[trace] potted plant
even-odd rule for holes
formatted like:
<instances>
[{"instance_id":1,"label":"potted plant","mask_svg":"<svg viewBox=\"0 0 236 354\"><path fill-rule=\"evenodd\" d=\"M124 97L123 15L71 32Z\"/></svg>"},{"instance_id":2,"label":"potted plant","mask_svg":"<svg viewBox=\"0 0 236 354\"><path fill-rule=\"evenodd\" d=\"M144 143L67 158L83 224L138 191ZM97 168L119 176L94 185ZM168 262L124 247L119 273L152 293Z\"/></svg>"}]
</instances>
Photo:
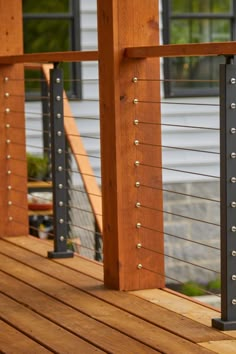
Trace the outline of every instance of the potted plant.
<instances>
[{"instance_id":1,"label":"potted plant","mask_svg":"<svg viewBox=\"0 0 236 354\"><path fill-rule=\"evenodd\" d=\"M27 154L27 166L28 180L30 181L47 180L49 172L49 167L48 158L45 156L39 156L34 154L28 153Z\"/></svg>"}]
</instances>

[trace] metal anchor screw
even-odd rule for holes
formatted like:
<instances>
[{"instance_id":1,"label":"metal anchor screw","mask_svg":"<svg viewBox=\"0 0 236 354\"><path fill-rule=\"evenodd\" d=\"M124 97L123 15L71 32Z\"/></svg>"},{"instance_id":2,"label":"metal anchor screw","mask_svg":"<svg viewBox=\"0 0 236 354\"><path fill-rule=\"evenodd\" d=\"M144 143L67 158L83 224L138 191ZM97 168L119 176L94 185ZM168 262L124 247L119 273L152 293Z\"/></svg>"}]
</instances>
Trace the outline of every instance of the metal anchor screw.
<instances>
[{"instance_id":1,"label":"metal anchor screw","mask_svg":"<svg viewBox=\"0 0 236 354\"><path fill-rule=\"evenodd\" d=\"M232 226L231 229L232 232L236 232L236 226Z\"/></svg>"},{"instance_id":2,"label":"metal anchor screw","mask_svg":"<svg viewBox=\"0 0 236 354\"><path fill-rule=\"evenodd\" d=\"M6 99L7 98L11 95L7 92L5 94Z\"/></svg>"},{"instance_id":3,"label":"metal anchor screw","mask_svg":"<svg viewBox=\"0 0 236 354\"><path fill-rule=\"evenodd\" d=\"M232 275L232 280L235 281L236 279L236 275L234 275L236 274Z\"/></svg>"},{"instance_id":4,"label":"metal anchor screw","mask_svg":"<svg viewBox=\"0 0 236 354\"><path fill-rule=\"evenodd\" d=\"M59 203L58 203L61 208L64 204L63 201L59 201Z\"/></svg>"},{"instance_id":5,"label":"metal anchor screw","mask_svg":"<svg viewBox=\"0 0 236 354\"><path fill-rule=\"evenodd\" d=\"M62 154L62 149L58 148L60 149L57 150L58 154Z\"/></svg>"},{"instance_id":6,"label":"metal anchor screw","mask_svg":"<svg viewBox=\"0 0 236 354\"><path fill-rule=\"evenodd\" d=\"M236 177L232 177L231 179L231 183L236 183Z\"/></svg>"},{"instance_id":7,"label":"metal anchor screw","mask_svg":"<svg viewBox=\"0 0 236 354\"><path fill-rule=\"evenodd\" d=\"M60 83L61 82L60 78L56 78L56 83Z\"/></svg>"},{"instance_id":8,"label":"metal anchor screw","mask_svg":"<svg viewBox=\"0 0 236 354\"><path fill-rule=\"evenodd\" d=\"M231 203L231 207L234 208L236 207L236 202L234 201L232 202Z\"/></svg>"},{"instance_id":9,"label":"metal anchor screw","mask_svg":"<svg viewBox=\"0 0 236 354\"><path fill-rule=\"evenodd\" d=\"M135 77L132 79L133 83L137 83L138 82L138 78L136 77Z\"/></svg>"},{"instance_id":10,"label":"metal anchor screw","mask_svg":"<svg viewBox=\"0 0 236 354\"><path fill-rule=\"evenodd\" d=\"M63 189L63 184L59 184L58 187L59 189Z\"/></svg>"},{"instance_id":11,"label":"metal anchor screw","mask_svg":"<svg viewBox=\"0 0 236 354\"><path fill-rule=\"evenodd\" d=\"M140 271L141 270L143 266L141 265L143 264L138 264L137 267Z\"/></svg>"},{"instance_id":12,"label":"metal anchor screw","mask_svg":"<svg viewBox=\"0 0 236 354\"><path fill-rule=\"evenodd\" d=\"M136 225L136 229L137 227L138 229L141 228L142 224L141 226L141 223L137 223Z\"/></svg>"},{"instance_id":13,"label":"metal anchor screw","mask_svg":"<svg viewBox=\"0 0 236 354\"><path fill-rule=\"evenodd\" d=\"M141 249L142 248L142 244L140 243L139 243L136 245L137 249Z\"/></svg>"},{"instance_id":14,"label":"metal anchor screw","mask_svg":"<svg viewBox=\"0 0 236 354\"><path fill-rule=\"evenodd\" d=\"M235 103L231 103L230 107L231 109L235 109L236 108L236 104Z\"/></svg>"},{"instance_id":15,"label":"metal anchor screw","mask_svg":"<svg viewBox=\"0 0 236 354\"><path fill-rule=\"evenodd\" d=\"M65 237L64 236L60 236L60 240L62 243L65 239Z\"/></svg>"},{"instance_id":16,"label":"metal anchor screw","mask_svg":"<svg viewBox=\"0 0 236 354\"><path fill-rule=\"evenodd\" d=\"M61 101L61 96L56 96L56 100L59 101Z\"/></svg>"},{"instance_id":17,"label":"metal anchor screw","mask_svg":"<svg viewBox=\"0 0 236 354\"><path fill-rule=\"evenodd\" d=\"M236 128L231 128L230 132L231 134L235 134L236 132Z\"/></svg>"},{"instance_id":18,"label":"metal anchor screw","mask_svg":"<svg viewBox=\"0 0 236 354\"><path fill-rule=\"evenodd\" d=\"M140 208L141 207L141 203L139 202L138 202L135 204L137 208Z\"/></svg>"},{"instance_id":19,"label":"metal anchor screw","mask_svg":"<svg viewBox=\"0 0 236 354\"><path fill-rule=\"evenodd\" d=\"M234 258L236 255L236 251L234 249L231 254Z\"/></svg>"},{"instance_id":20,"label":"metal anchor screw","mask_svg":"<svg viewBox=\"0 0 236 354\"><path fill-rule=\"evenodd\" d=\"M59 223L62 224L64 223L64 219L59 219Z\"/></svg>"},{"instance_id":21,"label":"metal anchor screw","mask_svg":"<svg viewBox=\"0 0 236 354\"><path fill-rule=\"evenodd\" d=\"M60 173L63 169L62 166L58 166L58 170Z\"/></svg>"},{"instance_id":22,"label":"metal anchor screw","mask_svg":"<svg viewBox=\"0 0 236 354\"><path fill-rule=\"evenodd\" d=\"M58 112L56 116L59 120L61 118L61 114L59 113Z\"/></svg>"},{"instance_id":23,"label":"metal anchor screw","mask_svg":"<svg viewBox=\"0 0 236 354\"><path fill-rule=\"evenodd\" d=\"M136 182L135 185L136 187L140 187L140 182Z\"/></svg>"},{"instance_id":24,"label":"metal anchor screw","mask_svg":"<svg viewBox=\"0 0 236 354\"><path fill-rule=\"evenodd\" d=\"M236 299L233 299L232 301L232 305L236 305Z\"/></svg>"},{"instance_id":25,"label":"metal anchor screw","mask_svg":"<svg viewBox=\"0 0 236 354\"><path fill-rule=\"evenodd\" d=\"M6 108L5 111L5 113L10 113L10 108Z\"/></svg>"},{"instance_id":26,"label":"metal anchor screw","mask_svg":"<svg viewBox=\"0 0 236 354\"><path fill-rule=\"evenodd\" d=\"M139 140L135 140L134 143L134 145L138 146L139 144Z\"/></svg>"},{"instance_id":27,"label":"metal anchor screw","mask_svg":"<svg viewBox=\"0 0 236 354\"><path fill-rule=\"evenodd\" d=\"M139 101L136 97L133 101L134 104L138 104Z\"/></svg>"},{"instance_id":28,"label":"metal anchor screw","mask_svg":"<svg viewBox=\"0 0 236 354\"><path fill-rule=\"evenodd\" d=\"M139 120L137 119L136 119L133 121L134 125L138 125L139 124Z\"/></svg>"},{"instance_id":29,"label":"metal anchor screw","mask_svg":"<svg viewBox=\"0 0 236 354\"><path fill-rule=\"evenodd\" d=\"M231 156L232 159L235 159L236 157L236 153L234 152L232 152L230 156Z\"/></svg>"},{"instance_id":30,"label":"metal anchor screw","mask_svg":"<svg viewBox=\"0 0 236 354\"><path fill-rule=\"evenodd\" d=\"M140 164L140 162L139 161L135 161L135 166L139 166Z\"/></svg>"},{"instance_id":31,"label":"metal anchor screw","mask_svg":"<svg viewBox=\"0 0 236 354\"><path fill-rule=\"evenodd\" d=\"M236 83L236 79L235 78L231 78L230 81L231 84L235 84Z\"/></svg>"}]
</instances>

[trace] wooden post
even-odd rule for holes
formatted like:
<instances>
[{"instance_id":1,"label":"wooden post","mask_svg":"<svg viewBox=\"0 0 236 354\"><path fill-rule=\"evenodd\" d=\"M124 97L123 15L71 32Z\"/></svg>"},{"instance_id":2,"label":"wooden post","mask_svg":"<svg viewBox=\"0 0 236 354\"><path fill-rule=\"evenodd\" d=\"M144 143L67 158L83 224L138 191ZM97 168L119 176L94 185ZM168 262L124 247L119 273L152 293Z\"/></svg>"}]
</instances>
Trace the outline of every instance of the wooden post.
<instances>
[{"instance_id":1,"label":"wooden post","mask_svg":"<svg viewBox=\"0 0 236 354\"><path fill-rule=\"evenodd\" d=\"M102 162L102 178L104 253L104 276L105 286L116 289L125 290L160 287L164 287L164 272L162 204L162 181L160 168L154 169L144 165L161 166L161 148L149 148L141 143L155 142L155 146L161 143L160 117L160 90L158 81L153 82L143 81L133 82L134 77L145 79L159 78L159 59L126 59L123 51L127 47L159 44L158 0L98 0L99 61L100 84L101 140ZM151 206L155 211L142 207L142 205ZM158 103L146 104L141 101L153 101ZM152 190L143 186L143 184L156 188ZM154 122L158 124L142 124L146 122ZM136 203L142 203L140 208L136 207ZM135 125L136 120L143 123Z\"/></svg>"},{"instance_id":2,"label":"wooden post","mask_svg":"<svg viewBox=\"0 0 236 354\"><path fill-rule=\"evenodd\" d=\"M24 72L22 63L17 65L0 65L0 132L0 163L1 169L0 174L1 178L0 217L0 237L8 236L25 235L28 233L27 187L27 175L25 145L24 101ZM0 33L1 37L0 56L22 54L23 50L22 9L22 2L18 0L14 0L8 1L0 0Z\"/></svg>"}]
</instances>

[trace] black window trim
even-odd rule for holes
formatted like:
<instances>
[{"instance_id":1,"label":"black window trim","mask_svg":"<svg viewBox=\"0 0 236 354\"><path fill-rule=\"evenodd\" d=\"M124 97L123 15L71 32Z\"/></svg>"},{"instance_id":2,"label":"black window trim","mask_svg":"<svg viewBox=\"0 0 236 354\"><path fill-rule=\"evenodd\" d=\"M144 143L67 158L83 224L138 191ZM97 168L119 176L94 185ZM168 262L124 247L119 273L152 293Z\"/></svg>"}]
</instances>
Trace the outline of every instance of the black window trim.
<instances>
[{"instance_id":1,"label":"black window trim","mask_svg":"<svg viewBox=\"0 0 236 354\"><path fill-rule=\"evenodd\" d=\"M219 13L215 14L209 13L197 13L171 14L171 0L162 0L162 13L163 27L162 32L163 44L170 44L170 23L172 19L210 19L229 19L231 22L231 36L232 40L236 40L236 1L232 0L232 12L227 13ZM188 97L211 96L216 96L220 93L217 88L193 89L192 90L186 89L180 89L173 93L171 89L171 74L170 76L171 68L171 60L168 58L164 58L163 68L164 78L168 80L164 82L164 95L166 98L181 97Z\"/></svg>"},{"instance_id":2,"label":"black window trim","mask_svg":"<svg viewBox=\"0 0 236 354\"><path fill-rule=\"evenodd\" d=\"M70 20L71 22L70 26L71 30L71 36L70 40L71 44L71 51L77 51L81 50L81 32L80 9L80 0L70 0L70 8L69 12L60 12L58 13L54 12L46 13L23 13L23 21L32 20L44 19L51 20L49 19L64 20ZM68 96L73 99L82 99L82 89L81 80L82 76L81 69L81 65L80 61L75 63L71 63L71 89L68 93ZM30 99L33 95L30 93L26 93L26 98Z\"/></svg>"}]
</instances>

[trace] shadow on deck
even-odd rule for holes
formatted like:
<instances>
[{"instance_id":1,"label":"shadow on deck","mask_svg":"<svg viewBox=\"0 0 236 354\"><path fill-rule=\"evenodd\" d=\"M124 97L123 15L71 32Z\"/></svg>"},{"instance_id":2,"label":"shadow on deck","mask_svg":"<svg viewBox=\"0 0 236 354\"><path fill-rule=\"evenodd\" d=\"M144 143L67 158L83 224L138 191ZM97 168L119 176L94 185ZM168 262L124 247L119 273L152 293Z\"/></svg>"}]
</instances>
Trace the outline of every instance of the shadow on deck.
<instances>
[{"instance_id":1,"label":"shadow on deck","mask_svg":"<svg viewBox=\"0 0 236 354\"><path fill-rule=\"evenodd\" d=\"M52 247L46 242L32 237L15 237L0 240L0 269L1 273L0 292L0 324L1 328L0 343L0 353L45 353L49 352L64 353L135 353L177 353L181 354L188 353L236 353L236 331L224 333L211 328L211 319L220 315L217 311L165 290L156 289L126 293L105 289L103 283L103 265L82 258L76 255L73 259L59 260L50 260L46 258L47 251Z\"/></svg>"}]
</instances>

